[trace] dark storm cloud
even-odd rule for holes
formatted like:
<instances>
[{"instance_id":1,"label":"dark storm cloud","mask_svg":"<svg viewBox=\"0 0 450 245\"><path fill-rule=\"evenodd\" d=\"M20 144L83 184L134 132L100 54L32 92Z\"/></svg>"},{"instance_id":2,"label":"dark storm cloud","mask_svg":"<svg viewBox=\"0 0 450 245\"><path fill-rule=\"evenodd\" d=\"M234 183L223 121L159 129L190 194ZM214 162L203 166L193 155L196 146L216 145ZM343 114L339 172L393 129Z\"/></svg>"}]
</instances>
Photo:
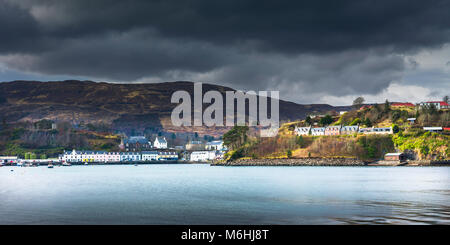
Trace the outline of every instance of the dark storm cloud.
<instances>
[{"instance_id":1,"label":"dark storm cloud","mask_svg":"<svg viewBox=\"0 0 450 245\"><path fill-rule=\"evenodd\" d=\"M387 87L392 81L400 79L405 66L402 56L422 49L435 48L450 41L450 2L443 0L415 1L408 0L388 1L349 0L335 1L249 1L235 0L221 1L201 0L179 1L166 0L162 1L57 0L0 0L0 30L2 38L0 45L0 63L17 70L53 74L83 76L118 81L132 81L137 80L162 81L194 79L207 82L223 83L248 89L277 88L287 90L291 87L297 87L311 93L324 91L337 95L378 92Z\"/></svg>"},{"instance_id":2,"label":"dark storm cloud","mask_svg":"<svg viewBox=\"0 0 450 245\"><path fill-rule=\"evenodd\" d=\"M268 48L275 51L293 52L323 52L347 49L386 46L402 50L424 46L437 45L449 40L450 2L443 0L415 1L408 0L386 1L353 0L331 1L267 1L263 0L245 1L240 0L216 1L204 0L174 1L170 0L158 1L139 0L121 1L99 0L95 1L81 0L73 1L61 0L59 1L23 1L5 9L17 11L17 5L31 13L40 22L42 35L47 34L62 38L96 34L108 31L127 31L133 28L153 28L166 37L188 38L226 45L251 41L263 48ZM17 23L11 23L15 26L31 28L29 17L22 13L18 14L14 13L7 14L8 19L17 19ZM17 1L3 0L11 3Z\"/></svg>"}]
</instances>

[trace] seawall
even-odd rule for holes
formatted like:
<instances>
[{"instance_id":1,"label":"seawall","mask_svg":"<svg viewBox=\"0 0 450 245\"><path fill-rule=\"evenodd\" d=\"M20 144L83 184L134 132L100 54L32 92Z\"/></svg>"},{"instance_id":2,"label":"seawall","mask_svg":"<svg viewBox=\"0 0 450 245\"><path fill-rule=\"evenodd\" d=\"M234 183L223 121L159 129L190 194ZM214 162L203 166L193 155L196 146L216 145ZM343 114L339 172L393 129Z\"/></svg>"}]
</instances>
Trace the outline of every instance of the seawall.
<instances>
[{"instance_id":1,"label":"seawall","mask_svg":"<svg viewBox=\"0 0 450 245\"><path fill-rule=\"evenodd\" d=\"M365 166L368 164L362 160L347 158L300 158L298 159L240 159L233 161L216 163L210 165L212 166Z\"/></svg>"}]
</instances>

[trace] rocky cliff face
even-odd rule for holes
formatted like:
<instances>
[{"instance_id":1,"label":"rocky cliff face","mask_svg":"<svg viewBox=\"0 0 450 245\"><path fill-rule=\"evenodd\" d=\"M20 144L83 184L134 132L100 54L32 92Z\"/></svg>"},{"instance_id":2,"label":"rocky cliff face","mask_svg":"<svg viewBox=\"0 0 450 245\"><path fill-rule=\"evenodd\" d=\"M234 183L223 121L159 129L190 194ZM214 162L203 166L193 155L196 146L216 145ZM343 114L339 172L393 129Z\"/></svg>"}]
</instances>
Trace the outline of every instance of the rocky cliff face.
<instances>
[{"instance_id":1,"label":"rocky cliff face","mask_svg":"<svg viewBox=\"0 0 450 245\"><path fill-rule=\"evenodd\" d=\"M201 133L221 133L226 128L214 128L200 127L195 129L175 127L171 126L170 113L177 104L171 104L170 99L173 92L183 89L193 95L193 82L180 82L141 84L122 84L100 83L89 81L71 81L41 82L29 81L0 82L0 117L8 122L29 121L34 121L42 119L47 119L77 123L102 123L110 125L116 129L142 129L150 127L172 132L188 132L197 131ZM347 109L347 106L339 108L324 104L302 105L285 101L280 101L280 120L287 121L303 119L310 113L323 113L333 110ZM233 89L217 85L203 84L203 93L213 89L224 93Z\"/></svg>"}]
</instances>

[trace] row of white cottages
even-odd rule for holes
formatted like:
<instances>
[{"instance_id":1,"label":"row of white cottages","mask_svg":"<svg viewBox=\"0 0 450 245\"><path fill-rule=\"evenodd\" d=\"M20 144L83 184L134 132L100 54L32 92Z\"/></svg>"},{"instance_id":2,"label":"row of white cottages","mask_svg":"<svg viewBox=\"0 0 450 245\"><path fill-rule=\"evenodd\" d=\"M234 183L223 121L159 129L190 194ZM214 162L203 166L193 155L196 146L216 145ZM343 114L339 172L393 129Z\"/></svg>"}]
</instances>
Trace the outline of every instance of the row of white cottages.
<instances>
[{"instance_id":1,"label":"row of white cottages","mask_svg":"<svg viewBox=\"0 0 450 245\"><path fill-rule=\"evenodd\" d=\"M374 128L376 127L368 128L361 128L358 126L336 126L320 127L314 128L310 126L308 127L295 127L295 133L298 135L307 135L320 136L343 135L352 135L356 133L369 134L392 134L393 132L392 127L380 128Z\"/></svg>"},{"instance_id":2,"label":"row of white cottages","mask_svg":"<svg viewBox=\"0 0 450 245\"><path fill-rule=\"evenodd\" d=\"M178 160L178 155L176 152L162 151L153 151L131 152L117 152L95 151L78 151L74 150L65 152L59 156L59 160L63 162L98 162L102 163L113 162L122 162L145 161L169 161Z\"/></svg>"}]
</instances>

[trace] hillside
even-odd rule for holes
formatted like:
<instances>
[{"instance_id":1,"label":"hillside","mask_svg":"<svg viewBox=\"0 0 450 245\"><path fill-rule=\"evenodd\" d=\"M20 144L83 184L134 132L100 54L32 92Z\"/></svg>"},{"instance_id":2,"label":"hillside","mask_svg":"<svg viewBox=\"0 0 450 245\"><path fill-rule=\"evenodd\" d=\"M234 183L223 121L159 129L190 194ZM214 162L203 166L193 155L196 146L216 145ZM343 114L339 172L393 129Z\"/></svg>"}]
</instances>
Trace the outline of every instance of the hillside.
<instances>
[{"instance_id":1,"label":"hillside","mask_svg":"<svg viewBox=\"0 0 450 245\"><path fill-rule=\"evenodd\" d=\"M225 128L212 128L202 127L193 129L187 128L173 127L170 118L170 113L176 105L169 102L173 92L180 90L188 91L193 96L193 82L179 82L143 84L124 84L100 83L89 81L79 81L71 80L67 81L46 82L26 81L0 82L0 118L10 123L29 121L34 122L43 119L70 122L74 124L86 123L109 125L112 129L129 133L133 130L139 132L149 128L167 132L197 132L201 135L222 135L227 129ZM302 105L280 100L280 121L291 121L304 119L309 113L324 113L334 110L343 110L349 107L335 107L325 104ZM225 91L235 91L231 88L203 83L203 93L212 90L217 90L224 94Z\"/></svg>"},{"instance_id":2,"label":"hillside","mask_svg":"<svg viewBox=\"0 0 450 245\"><path fill-rule=\"evenodd\" d=\"M367 160L373 160L382 159L387 152L404 152L412 158L419 160L441 160L450 158L449 146L450 142L450 135L445 132L439 134L424 131L422 126L429 126L450 127L450 113L449 109L437 110L432 108L396 107L385 104L380 104L357 110L353 110L339 116L331 116L328 123L324 124L323 116L304 120L286 123L281 126L277 137L269 138L263 138L251 137L239 147L235 148L229 155L238 158L285 158L289 156L293 158L319 157L334 158L355 158ZM363 127L395 127L394 134L380 135L367 135L361 134L330 136L314 136L308 135L296 136L294 130L297 125L301 127L312 125L316 127L331 125L359 125ZM406 119L413 117L417 118L416 123L410 124Z\"/></svg>"}]
</instances>

